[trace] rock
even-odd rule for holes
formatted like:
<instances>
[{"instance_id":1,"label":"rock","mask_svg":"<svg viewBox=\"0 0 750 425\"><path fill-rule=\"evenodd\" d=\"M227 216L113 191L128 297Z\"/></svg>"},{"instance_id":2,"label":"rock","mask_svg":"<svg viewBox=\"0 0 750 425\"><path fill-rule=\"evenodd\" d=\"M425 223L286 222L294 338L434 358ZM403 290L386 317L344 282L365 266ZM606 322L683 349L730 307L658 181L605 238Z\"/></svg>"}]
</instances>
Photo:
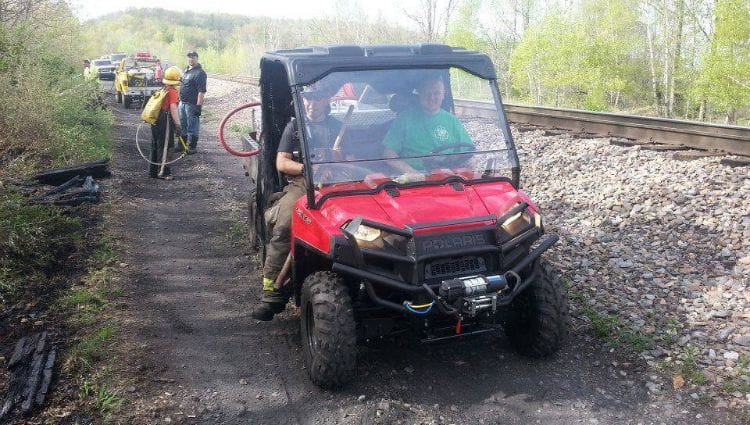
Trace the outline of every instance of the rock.
<instances>
[{"instance_id":1,"label":"rock","mask_svg":"<svg viewBox=\"0 0 750 425\"><path fill-rule=\"evenodd\" d=\"M748 335L743 335L737 336L733 339L734 343L743 346L750 346L750 334L746 334Z\"/></svg>"},{"instance_id":2,"label":"rock","mask_svg":"<svg viewBox=\"0 0 750 425\"><path fill-rule=\"evenodd\" d=\"M711 317L718 318L726 318L730 317L732 313L730 311L726 310L721 310L723 311L712 311L711 313Z\"/></svg>"},{"instance_id":3,"label":"rock","mask_svg":"<svg viewBox=\"0 0 750 425\"><path fill-rule=\"evenodd\" d=\"M404 368L404 371L408 373L408 374L412 374L415 370L413 367L409 366L408 366Z\"/></svg>"},{"instance_id":4,"label":"rock","mask_svg":"<svg viewBox=\"0 0 750 425\"><path fill-rule=\"evenodd\" d=\"M648 392L653 393L658 393L661 389L661 385L660 385L655 382L649 382L646 382L646 388L648 388Z\"/></svg>"},{"instance_id":5,"label":"rock","mask_svg":"<svg viewBox=\"0 0 750 425\"><path fill-rule=\"evenodd\" d=\"M388 401L386 400L381 400L378 404L377 409L383 411L387 411L390 409L390 405Z\"/></svg>"},{"instance_id":6,"label":"rock","mask_svg":"<svg viewBox=\"0 0 750 425\"><path fill-rule=\"evenodd\" d=\"M240 385L247 385L248 383L246 379L243 378L239 380Z\"/></svg>"},{"instance_id":7,"label":"rock","mask_svg":"<svg viewBox=\"0 0 750 425\"><path fill-rule=\"evenodd\" d=\"M730 326L723 329L718 332L718 337L720 340L724 340L728 338L729 335L733 332L735 328L731 326Z\"/></svg>"},{"instance_id":8,"label":"rock","mask_svg":"<svg viewBox=\"0 0 750 425\"><path fill-rule=\"evenodd\" d=\"M632 261L628 260L620 260L617 262L617 266L621 268L630 268L634 266L634 264Z\"/></svg>"},{"instance_id":9,"label":"rock","mask_svg":"<svg viewBox=\"0 0 750 425\"><path fill-rule=\"evenodd\" d=\"M359 395L357 399L360 403L364 402L366 400L366 396L364 395Z\"/></svg>"},{"instance_id":10,"label":"rock","mask_svg":"<svg viewBox=\"0 0 750 425\"><path fill-rule=\"evenodd\" d=\"M655 348L649 352L651 356L658 359L659 358L665 357L669 354L668 353L667 351L661 348Z\"/></svg>"},{"instance_id":11,"label":"rock","mask_svg":"<svg viewBox=\"0 0 750 425\"><path fill-rule=\"evenodd\" d=\"M735 361L739 359L739 353L738 353L734 351L728 351L723 354L724 359L729 360Z\"/></svg>"}]
</instances>

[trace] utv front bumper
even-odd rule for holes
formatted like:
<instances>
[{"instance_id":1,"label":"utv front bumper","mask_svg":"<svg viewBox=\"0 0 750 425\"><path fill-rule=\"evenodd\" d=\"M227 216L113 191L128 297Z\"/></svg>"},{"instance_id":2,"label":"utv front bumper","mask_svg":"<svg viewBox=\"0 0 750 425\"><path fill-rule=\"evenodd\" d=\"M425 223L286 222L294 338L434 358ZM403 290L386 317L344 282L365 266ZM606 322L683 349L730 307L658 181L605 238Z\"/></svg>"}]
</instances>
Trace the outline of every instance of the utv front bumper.
<instances>
[{"instance_id":1,"label":"utv front bumper","mask_svg":"<svg viewBox=\"0 0 750 425\"><path fill-rule=\"evenodd\" d=\"M332 269L337 272L361 280L368 296L374 304L391 310L418 315L440 313L473 316L482 311L508 304L536 279L536 269L532 264L559 239L556 235L543 236L544 232L539 215L528 210L528 205L522 202L501 217L491 215L446 222L424 223L402 228L397 228L357 217L342 228L344 237L335 239ZM449 228L454 225L464 226L457 230L430 232L431 228ZM434 305L438 307L425 310L410 308L411 305ZM372 237L379 233L379 241Z\"/></svg>"}]
</instances>

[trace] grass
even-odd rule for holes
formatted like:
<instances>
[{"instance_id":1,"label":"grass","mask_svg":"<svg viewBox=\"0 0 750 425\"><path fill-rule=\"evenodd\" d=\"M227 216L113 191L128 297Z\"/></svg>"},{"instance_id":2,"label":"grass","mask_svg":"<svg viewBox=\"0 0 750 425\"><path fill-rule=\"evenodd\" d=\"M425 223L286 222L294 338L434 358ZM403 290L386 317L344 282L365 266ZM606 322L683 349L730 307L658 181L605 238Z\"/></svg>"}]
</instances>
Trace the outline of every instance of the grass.
<instances>
[{"instance_id":1,"label":"grass","mask_svg":"<svg viewBox=\"0 0 750 425\"><path fill-rule=\"evenodd\" d=\"M12 302L24 294L49 284L49 277L75 249L80 239L79 232L82 226L80 219L66 215L54 207L30 204L24 196L9 190L4 191L0 190L0 232L3 236L0 240L0 302L7 303Z\"/></svg>"},{"instance_id":2,"label":"grass","mask_svg":"<svg viewBox=\"0 0 750 425\"><path fill-rule=\"evenodd\" d=\"M249 134L252 130L253 132L253 127L250 125L233 123L228 128L230 132L241 134Z\"/></svg>"},{"instance_id":3,"label":"grass","mask_svg":"<svg viewBox=\"0 0 750 425\"><path fill-rule=\"evenodd\" d=\"M111 339L115 332L115 328L111 325L104 325L94 331L87 334L71 349L68 355L68 362L74 368L81 371L90 370L96 362L103 359L108 347L111 343Z\"/></svg>"},{"instance_id":4,"label":"grass","mask_svg":"<svg viewBox=\"0 0 750 425\"><path fill-rule=\"evenodd\" d=\"M213 111L209 109L204 109L206 110L202 110L201 117L202 120L208 121L214 119L216 115ZM230 129L231 131L231 127L230 125Z\"/></svg>"},{"instance_id":5,"label":"grass","mask_svg":"<svg viewBox=\"0 0 750 425\"><path fill-rule=\"evenodd\" d=\"M731 394L735 392L740 392L745 394L750 392L750 382L747 382L738 377L737 377L725 382L721 385L721 389L724 393Z\"/></svg>"},{"instance_id":6,"label":"grass","mask_svg":"<svg viewBox=\"0 0 750 425\"><path fill-rule=\"evenodd\" d=\"M654 341L652 337L637 330L631 329L617 317L603 313L600 313L590 306L586 306L581 309L581 313L589 319L592 333L598 338L606 340L608 344L616 348L623 348L633 352L641 352L650 349L654 346Z\"/></svg>"},{"instance_id":7,"label":"grass","mask_svg":"<svg viewBox=\"0 0 750 425\"><path fill-rule=\"evenodd\" d=\"M126 400L115 390L110 389L106 384L99 383L90 379L84 379L79 385L79 397L84 400L90 400L93 404L97 411L103 415L106 415L115 411L122 407Z\"/></svg>"},{"instance_id":8,"label":"grass","mask_svg":"<svg viewBox=\"0 0 750 425\"><path fill-rule=\"evenodd\" d=\"M696 385L704 385L709 382L705 374L701 371L696 359L699 350L693 346L687 346L680 357L682 361L680 371L686 380Z\"/></svg>"},{"instance_id":9,"label":"grass","mask_svg":"<svg viewBox=\"0 0 750 425\"><path fill-rule=\"evenodd\" d=\"M226 234L227 239L236 246L241 246L248 243L248 227L247 223L242 222L238 222L231 225L227 231Z\"/></svg>"},{"instance_id":10,"label":"grass","mask_svg":"<svg viewBox=\"0 0 750 425\"><path fill-rule=\"evenodd\" d=\"M741 369L748 369L748 365L750 364L750 359L745 354L741 354L738 359L737 362L737 367Z\"/></svg>"}]
</instances>

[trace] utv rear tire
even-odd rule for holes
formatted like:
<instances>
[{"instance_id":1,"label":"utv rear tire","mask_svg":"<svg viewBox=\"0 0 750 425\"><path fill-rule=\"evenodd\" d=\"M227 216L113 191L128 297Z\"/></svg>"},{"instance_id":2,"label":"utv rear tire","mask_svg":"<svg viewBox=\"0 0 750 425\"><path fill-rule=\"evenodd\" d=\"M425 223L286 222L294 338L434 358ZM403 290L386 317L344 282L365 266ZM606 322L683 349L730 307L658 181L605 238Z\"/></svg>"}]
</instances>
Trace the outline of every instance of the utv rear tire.
<instances>
[{"instance_id":1,"label":"utv rear tire","mask_svg":"<svg viewBox=\"0 0 750 425\"><path fill-rule=\"evenodd\" d=\"M301 329L302 349L309 376L313 383L323 388L334 388L341 387L352 379L356 368L356 341L355 324L349 291L342 279L333 272L321 271L308 276L303 283L301 298Z\"/></svg>"},{"instance_id":2,"label":"utv rear tire","mask_svg":"<svg viewBox=\"0 0 750 425\"><path fill-rule=\"evenodd\" d=\"M515 349L525 355L535 357L544 357L557 351L567 336L569 325L569 310L567 293L562 286L559 277L549 266L546 262L538 261L534 264L538 271L536 280L512 301L504 326L505 332Z\"/></svg>"}]
</instances>

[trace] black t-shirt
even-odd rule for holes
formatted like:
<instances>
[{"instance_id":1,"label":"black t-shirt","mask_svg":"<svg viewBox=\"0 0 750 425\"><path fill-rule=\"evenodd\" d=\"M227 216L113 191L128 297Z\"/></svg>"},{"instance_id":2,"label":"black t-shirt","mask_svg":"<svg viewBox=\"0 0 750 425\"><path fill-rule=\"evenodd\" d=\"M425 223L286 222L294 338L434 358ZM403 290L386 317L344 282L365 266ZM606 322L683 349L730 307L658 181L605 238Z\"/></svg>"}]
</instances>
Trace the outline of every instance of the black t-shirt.
<instances>
[{"instance_id":1,"label":"black t-shirt","mask_svg":"<svg viewBox=\"0 0 750 425\"><path fill-rule=\"evenodd\" d=\"M325 120L317 123L308 121L306 124L311 136L308 141L310 145L307 147L311 150L323 148L328 149L332 148L341 127L341 122L327 115ZM300 150L300 139L297 130L296 122L293 118L286 126L282 134L278 150L280 152L293 153Z\"/></svg>"},{"instance_id":2,"label":"black t-shirt","mask_svg":"<svg viewBox=\"0 0 750 425\"><path fill-rule=\"evenodd\" d=\"M200 64L196 64L193 68L186 69L180 79L180 88L179 93L180 101L194 105L197 104L198 93L206 93L207 76Z\"/></svg>"}]
</instances>

